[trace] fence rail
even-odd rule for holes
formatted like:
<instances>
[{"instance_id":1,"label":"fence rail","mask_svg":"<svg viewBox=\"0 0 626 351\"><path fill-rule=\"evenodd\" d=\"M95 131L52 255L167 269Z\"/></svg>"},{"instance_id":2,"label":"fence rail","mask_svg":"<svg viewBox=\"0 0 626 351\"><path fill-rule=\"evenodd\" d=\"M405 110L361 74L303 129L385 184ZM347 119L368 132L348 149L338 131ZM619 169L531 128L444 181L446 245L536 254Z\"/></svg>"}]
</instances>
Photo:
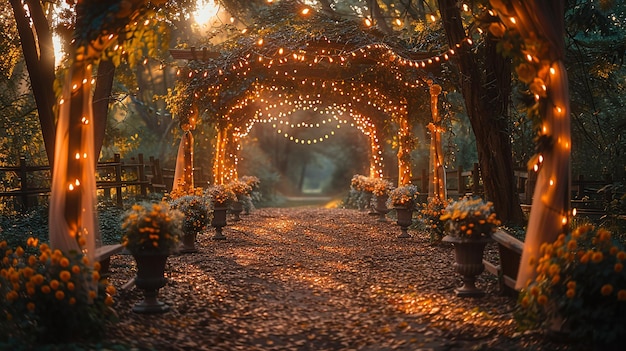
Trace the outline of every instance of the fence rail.
<instances>
[{"instance_id":1,"label":"fence rail","mask_svg":"<svg viewBox=\"0 0 626 351\"><path fill-rule=\"evenodd\" d=\"M601 180L592 180L586 179L582 174L576 177L572 177L571 186L571 190L572 206L591 213L603 210L603 205L611 200L613 194L609 191L604 192L600 190L614 182L610 176L606 176ZM467 194L478 195L484 194L482 183L481 173L479 165L476 162L470 170L465 170L460 166L456 169L446 169L446 186L449 198L456 198ZM523 169L514 169L514 175L516 187L522 206L527 208L532 202L532 197L536 182L536 173ZM420 192L427 193L429 185L429 175L428 170L423 169L418 177L412 178L412 183L418 185Z\"/></svg>"},{"instance_id":2,"label":"fence rail","mask_svg":"<svg viewBox=\"0 0 626 351\"><path fill-rule=\"evenodd\" d=\"M148 163L145 162L143 154L139 154L137 158L132 157L128 162L122 161L119 154L115 154L112 161L99 162L96 167L97 178L96 183L96 188L103 191L104 197L111 198L111 189L115 190L115 203L121 207L123 199L123 191L128 192L130 188L138 189L138 194L145 196L150 192L166 192L171 189L167 187L163 181L161 167L158 159L150 157ZM38 172L48 172L47 179L51 179L50 166L28 165L25 158L21 156L19 166L6 166L0 167L0 172L14 172L17 176L18 186L9 190L0 191L0 198L11 197L17 200L16 208L24 211L37 202L36 196L48 196L50 192L50 186L38 187L32 186L29 181L29 175Z\"/></svg>"}]
</instances>

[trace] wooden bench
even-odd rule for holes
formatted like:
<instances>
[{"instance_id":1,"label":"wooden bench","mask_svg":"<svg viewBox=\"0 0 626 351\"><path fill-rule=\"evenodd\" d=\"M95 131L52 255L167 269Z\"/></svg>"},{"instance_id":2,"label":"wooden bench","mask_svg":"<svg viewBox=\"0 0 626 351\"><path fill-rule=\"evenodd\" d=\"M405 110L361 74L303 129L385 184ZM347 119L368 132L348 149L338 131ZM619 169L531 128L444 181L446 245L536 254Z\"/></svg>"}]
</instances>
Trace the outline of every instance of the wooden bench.
<instances>
[{"instance_id":1,"label":"wooden bench","mask_svg":"<svg viewBox=\"0 0 626 351\"><path fill-rule=\"evenodd\" d=\"M111 256L121 252L125 248L120 244L113 244L109 245L104 245L96 248L94 257L96 261L100 262L101 267L100 272L100 276L105 276L109 274L110 260Z\"/></svg>"},{"instance_id":2,"label":"wooden bench","mask_svg":"<svg viewBox=\"0 0 626 351\"><path fill-rule=\"evenodd\" d=\"M498 245L500 265L496 265L488 261L483 260L484 265L486 270L499 278L501 292L512 295L516 295L518 291L515 288L517 275L524 243L500 229L491 235Z\"/></svg>"}]
</instances>

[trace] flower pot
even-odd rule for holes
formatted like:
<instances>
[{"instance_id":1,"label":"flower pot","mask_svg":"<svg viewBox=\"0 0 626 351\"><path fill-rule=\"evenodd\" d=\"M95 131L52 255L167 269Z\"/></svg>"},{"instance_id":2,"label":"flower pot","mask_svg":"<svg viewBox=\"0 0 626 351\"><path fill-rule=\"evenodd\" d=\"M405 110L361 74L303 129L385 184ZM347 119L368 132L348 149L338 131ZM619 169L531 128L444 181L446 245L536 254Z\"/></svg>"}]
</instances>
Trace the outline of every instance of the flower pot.
<instances>
[{"instance_id":1,"label":"flower pot","mask_svg":"<svg viewBox=\"0 0 626 351\"><path fill-rule=\"evenodd\" d=\"M227 225L226 217L228 209L226 206L220 207L215 206L213 210L213 217L211 221L211 226L215 228L216 233L213 237L214 240L224 240L227 238L222 234L223 229L222 228Z\"/></svg>"},{"instance_id":2,"label":"flower pot","mask_svg":"<svg viewBox=\"0 0 626 351\"><path fill-rule=\"evenodd\" d=\"M135 284L139 289L143 290L144 300L136 304L132 309L136 313L161 313L169 310L169 306L157 299L159 289L167 284L167 280L164 276L166 262L169 254L153 253L140 253L132 253L137 265L137 271Z\"/></svg>"},{"instance_id":3,"label":"flower pot","mask_svg":"<svg viewBox=\"0 0 626 351\"><path fill-rule=\"evenodd\" d=\"M241 220L240 215L243 211L243 204L239 201L234 201L230 206L230 213L234 215L233 221L239 221Z\"/></svg>"},{"instance_id":4,"label":"flower pot","mask_svg":"<svg viewBox=\"0 0 626 351\"><path fill-rule=\"evenodd\" d=\"M375 209L379 216L378 219L379 222L387 222L386 214L391 211L390 210L386 204L388 199L388 195L384 195L380 196L376 196Z\"/></svg>"},{"instance_id":5,"label":"flower pot","mask_svg":"<svg viewBox=\"0 0 626 351\"><path fill-rule=\"evenodd\" d=\"M455 289L456 295L460 297L480 297L484 296L484 291L475 286L476 277L484 271L483 256L484 249L487 243L492 240L489 238L481 237L473 239L461 239L455 236L447 235L441 240L451 243L454 248L455 254L455 260L454 267L455 271L462 276L463 286Z\"/></svg>"},{"instance_id":6,"label":"flower pot","mask_svg":"<svg viewBox=\"0 0 626 351\"><path fill-rule=\"evenodd\" d=\"M412 237L408 233L408 228L413 222L412 218L413 216L413 211L414 211L413 207L405 206L395 206L394 209L396 210L397 218L397 223L400 227L402 232L397 238L407 238Z\"/></svg>"},{"instance_id":7,"label":"flower pot","mask_svg":"<svg viewBox=\"0 0 626 351\"><path fill-rule=\"evenodd\" d=\"M179 252L182 253L194 253L198 252L198 251L195 245L196 239L198 233L196 232L192 232L190 233L184 233L181 238L182 246Z\"/></svg>"}]
</instances>

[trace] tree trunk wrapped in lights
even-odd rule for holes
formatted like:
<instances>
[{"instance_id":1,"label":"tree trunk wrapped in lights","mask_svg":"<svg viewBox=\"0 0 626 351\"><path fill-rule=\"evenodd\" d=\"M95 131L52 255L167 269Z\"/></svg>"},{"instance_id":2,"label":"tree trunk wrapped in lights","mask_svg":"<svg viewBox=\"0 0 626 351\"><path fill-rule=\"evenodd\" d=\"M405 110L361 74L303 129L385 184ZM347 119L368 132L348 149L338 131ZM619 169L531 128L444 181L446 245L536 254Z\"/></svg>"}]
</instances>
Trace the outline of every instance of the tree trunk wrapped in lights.
<instances>
[{"instance_id":1,"label":"tree trunk wrapped in lights","mask_svg":"<svg viewBox=\"0 0 626 351\"><path fill-rule=\"evenodd\" d=\"M540 246L547 242L553 242L568 224L570 212L570 161L571 147L569 98L567 74L563 60L565 51L564 8L564 1L560 0L549 1L533 0L524 1L518 0L501 1L491 0L503 24L510 29L518 31L522 39L532 41L537 45L523 48L525 61L518 64L516 71L521 80L529 84L531 90L535 95L537 111L542 119L539 141L539 151L533 167L538 173L521 261L515 288L520 289L536 276L536 265L539 259Z\"/></svg>"},{"instance_id":2,"label":"tree trunk wrapped in lights","mask_svg":"<svg viewBox=\"0 0 626 351\"><path fill-rule=\"evenodd\" d=\"M398 186L406 185L411 183L412 174L411 171L411 157L410 153L412 149L412 139L408 119L406 114L399 119L399 129L398 133L399 143L397 158L398 158Z\"/></svg>"},{"instance_id":3,"label":"tree trunk wrapped in lights","mask_svg":"<svg viewBox=\"0 0 626 351\"><path fill-rule=\"evenodd\" d=\"M438 96L442 91L441 86L435 84L430 85L431 105L431 111L433 122L428 124L428 128L431 133L430 160L431 160L429 190L429 198L435 198L444 201L447 199L446 178L445 170L443 166L442 134L441 119L438 110Z\"/></svg>"},{"instance_id":4,"label":"tree trunk wrapped in lights","mask_svg":"<svg viewBox=\"0 0 626 351\"><path fill-rule=\"evenodd\" d=\"M66 252L77 251L86 253L90 260L94 258L95 239L98 235L97 230L95 210L96 199L95 170L94 149L91 96L92 76L92 64L80 59L78 54L67 75L60 104L59 117L57 125L50 204L50 219L49 226L51 247Z\"/></svg>"},{"instance_id":5,"label":"tree trunk wrapped in lights","mask_svg":"<svg viewBox=\"0 0 626 351\"><path fill-rule=\"evenodd\" d=\"M181 118L181 128L183 132L177 155L174 179L172 190L173 193L179 192L184 193L189 193L190 190L194 189L193 166L193 162L194 140L192 131L195 130L197 118L197 107L192 107L189 115L185 118Z\"/></svg>"}]
</instances>

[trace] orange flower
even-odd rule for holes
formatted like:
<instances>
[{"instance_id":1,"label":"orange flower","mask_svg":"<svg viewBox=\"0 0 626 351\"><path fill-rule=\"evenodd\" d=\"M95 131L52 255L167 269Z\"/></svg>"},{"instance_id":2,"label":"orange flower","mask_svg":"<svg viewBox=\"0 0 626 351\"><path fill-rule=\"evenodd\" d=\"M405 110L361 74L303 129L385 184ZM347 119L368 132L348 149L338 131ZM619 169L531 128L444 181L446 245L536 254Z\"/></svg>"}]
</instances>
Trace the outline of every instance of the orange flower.
<instances>
[{"instance_id":1,"label":"orange flower","mask_svg":"<svg viewBox=\"0 0 626 351\"><path fill-rule=\"evenodd\" d=\"M55 293L55 298L58 300L63 300L65 296L65 293L61 290L57 290Z\"/></svg>"},{"instance_id":2,"label":"orange flower","mask_svg":"<svg viewBox=\"0 0 626 351\"><path fill-rule=\"evenodd\" d=\"M574 289L568 289L566 292L566 296L571 299L571 298L575 297L576 293Z\"/></svg>"},{"instance_id":3,"label":"orange flower","mask_svg":"<svg viewBox=\"0 0 626 351\"><path fill-rule=\"evenodd\" d=\"M71 271L72 269L72 273L77 274L79 274L81 270L81 268L77 265L73 265Z\"/></svg>"},{"instance_id":4,"label":"orange flower","mask_svg":"<svg viewBox=\"0 0 626 351\"><path fill-rule=\"evenodd\" d=\"M114 300L113 299L110 295L106 297L104 303L108 306L109 306L113 305Z\"/></svg>"},{"instance_id":5,"label":"orange flower","mask_svg":"<svg viewBox=\"0 0 626 351\"><path fill-rule=\"evenodd\" d=\"M57 290L59 286L59 282L56 280L51 280L49 286L50 284L50 286L53 290Z\"/></svg>"},{"instance_id":6,"label":"orange flower","mask_svg":"<svg viewBox=\"0 0 626 351\"><path fill-rule=\"evenodd\" d=\"M68 282L67 284L67 288L69 291L73 291L75 288L75 284L72 282Z\"/></svg>"},{"instance_id":7,"label":"orange flower","mask_svg":"<svg viewBox=\"0 0 626 351\"><path fill-rule=\"evenodd\" d=\"M65 257L64 257L59 260L59 264L64 268L68 267L70 262L68 261L70 260Z\"/></svg>"},{"instance_id":8,"label":"orange flower","mask_svg":"<svg viewBox=\"0 0 626 351\"><path fill-rule=\"evenodd\" d=\"M29 311L32 312L34 311L36 306L35 305L33 302L31 302L27 303L27 306L26 306Z\"/></svg>"},{"instance_id":9,"label":"orange flower","mask_svg":"<svg viewBox=\"0 0 626 351\"><path fill-rule=\"evenodd\" d=\"M71 273L68 271L64 270L62 271L61 271L59 275L60 279L64 282L68 282L71 278Z\"/></svg>"},{"instance_id":10,"label":"orange flower","mask_svg":"<svg viewBox=\"0 0 626 351\"><path fill-rule=\"evenodd\" d=\"M108 285L106 288L106 292L111 295L115 295L116 293L116 288L112 285Z\"/></svg>"},{"instance_id":11,"label":"orange flower","mask_svg":"<svg viewBox=\"0 0 626 351\"><path fill-rule=\"evenodd\" d=\"M601 262L604 259L603 254L602 252L594 252L592 255L591 259L593 263L597 263Z\"/></svg>"},{"instance_id":12,"label":"orange flower","mask_svg":"<svg viewBox=\"0 0 626 351\"><path fill-rule=\"evenodd\" d=\"M616 259L622 260L626 260L626 252L622 251L621 251L619 252L618 252L616 256L618 258Z\"/></svg>"},{"instance_id":13,"label":"orange flower","mask_svg":"<svg viewBox=\"0 0 626 351\"><path fill-rule=\"evenodd\" d=\"M42 293L47 294L51 292L51 288L47 285L45 285L41 287L41 289Z\"/></svg>"},{"instance_id":14,"label":"orange flower","mask_svg":"<svg viewBox=\"0 0 626 351\"><path fill-rule=\"evenodd\" d=\"M601 290L601 294L605 296L607 296L611 294L613 290L613 286L610 284L606 284L602 286Z\"/></svg>"},{"instance_id":15,"label":"orange flower","mask_svg":"<svg viewBox=\"0 0 626 351\"><path fill-rule=\"evenodd\" d=\"M540 305L544 305L546 304L548 300L547 296L542 294L537 297L537 303Z\"/></svg>"},{"instance_id":16,"label":"orange flower","mask_svg":"<svg viewBox=\"0 0 626 351\"><path fill-rule=\"evenodd\" d=\"M567 245L568 250L574 251L577 247L577 241L573 239L569 241Z\"/></svg>"},{"instance_id":17,"label":"orange flower","mask_svg":"<svg viewBox=\"0 0 626 351\"><path fill-rule=\"evenodd\" d=\"M623 269L623 264L621 263L616 263L614 266L614 271L618 273L622 271Z\"/></svg>"},{"instance_id":18,"label":"orange flower","mask_svg":"<svg viewBox=\"0 0 626 351\"><path fill-rule=\"evenodd\" d=\"M617 299L620 301L626 301L626 290L622 289L618 291L617 295Z\"/></svg>"},{"instance_id":19,"label":"orange flower","mask_svg":"<svg viewBox=\"0 0 626 351\"><path fill-rule=\"evenodd\" d=\"M68 302L70 305L74 305L76 303L76 299L73 297L71 297Z\"/></svg>"},{"instance_id":20,"label":"orange flower","mask_svg":"<svg viewBox=\"0 0 626 351\"><path fill-rule=\"evenodd\" d=\"M574 281L569 281L567 284L567 288L570 289L575 289L576 287L576 282Z\"/></svg>"}]
</instances>

